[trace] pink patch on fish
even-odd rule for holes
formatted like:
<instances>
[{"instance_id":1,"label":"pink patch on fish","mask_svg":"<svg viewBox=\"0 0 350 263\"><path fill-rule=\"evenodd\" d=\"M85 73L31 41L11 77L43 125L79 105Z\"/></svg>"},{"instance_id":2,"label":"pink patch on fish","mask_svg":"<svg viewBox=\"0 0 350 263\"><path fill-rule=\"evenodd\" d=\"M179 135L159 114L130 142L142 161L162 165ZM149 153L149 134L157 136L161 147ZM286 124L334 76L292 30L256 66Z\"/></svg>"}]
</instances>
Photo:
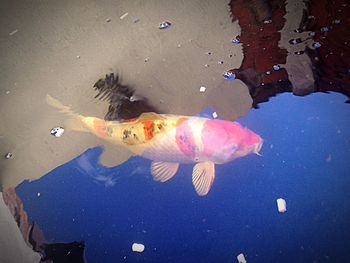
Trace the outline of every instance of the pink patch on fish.
<instances>
[{"instance_id":1,"label":"pink patch on fish","mask_svg":"<svg viewBox=\"0 0 350 263\"><path fill-rule=\"evenodd\" d=\"M192 158L194 158L196 154L196 147L195 142L191 128L187 121L185 120L178 124L176 128L176 142L179 148L183 154Z\"/></svg>"},{"instance_id":2,"label":"pink patch on fish","mask_svg":"<svg viewBox=\"0 0 350 263\"><path fill-rule=\"evenodd\" d=\"M221 120L209 120L204 123L202 132L203 152L207 157L211 157L217 149L222 149L226 146L230 144L235 144L239 147L240 142L244 140L247 134L247 132L240 124L236 122L232 122Z\"/></svg>"}]
</instances>

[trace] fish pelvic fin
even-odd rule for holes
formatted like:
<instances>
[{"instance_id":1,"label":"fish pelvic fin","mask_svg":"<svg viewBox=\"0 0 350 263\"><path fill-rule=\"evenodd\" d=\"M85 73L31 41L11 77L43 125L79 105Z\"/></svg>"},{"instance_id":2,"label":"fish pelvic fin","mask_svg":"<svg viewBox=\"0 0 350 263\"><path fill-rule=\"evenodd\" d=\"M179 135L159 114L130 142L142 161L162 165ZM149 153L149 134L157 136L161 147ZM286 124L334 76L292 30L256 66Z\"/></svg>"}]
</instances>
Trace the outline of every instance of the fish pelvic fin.
<instances>
[{"instance_id":1,"label":"fish pelvic fin","mask_svg":"<svg viewBox=\"0 0 350 263\"><path fill-rule=\"evenodd\" d=\"M179 163L163 162L157 162L153 161L151 165L151 173L155 181L164 182L165 182L172 178L176 173L178 169L179 165Z\"/></svg>"},{"instance_id":2,"label":"fish pelvic fin","mask_svg":"<svg viewBox=\"0 0 350 263\"><path fill-rule=\"evenodd\" d=\"M68 130L78 131L83 132L89 132L88 128L85 124L87 118L72 111L70 107L62 104L60 101L47 94L46 96L46 100L47 104L54 108L55 108L69 117L68 119L64 121L64 128Z\"/></svg>"},{"instance_id":3,"label":"fish pelvic fin","mask_svg":"<svg viewBox=\"0 0 350 263\"><path fill-rule=\"evenodd\" d=\"M194 166L192 176L192 182L196 191L198 195L203 196L207 195L210 190L215 178L215 164L212 162L207 161L209 162L204 162L198 163Z\"/></svg>"}]
</instances>

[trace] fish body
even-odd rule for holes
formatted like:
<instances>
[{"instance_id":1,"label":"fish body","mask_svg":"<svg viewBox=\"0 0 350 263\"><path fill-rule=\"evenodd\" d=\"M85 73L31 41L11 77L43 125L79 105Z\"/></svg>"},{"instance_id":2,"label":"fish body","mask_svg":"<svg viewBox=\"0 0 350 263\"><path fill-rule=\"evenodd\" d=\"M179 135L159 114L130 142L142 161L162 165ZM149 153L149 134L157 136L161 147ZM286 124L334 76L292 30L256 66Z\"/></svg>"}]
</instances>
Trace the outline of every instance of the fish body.
<instances>
[{"instance_id":1,"label":"fish body","mask_svg":"<svg viewBox=\"0 0 350 263\"><path fill-rule=\"evenodd\" d=\"M263 141L260 136L236 122L198 117L150 113L143 113L138 118L126 121L107 121L94 117L86 117L73 113L70 109L48 95L47 100L49 104L59 109L71 117L69 126L74 130L90 132L104 140L125 147L133 153L153 161L151 165L151 172L155 180L164 182L175 176L180 163L195 163L192 175L192 181L198 195L207 195L215 178L215 164L223 164L252 153L259 154Z\"/></svg>"}]
</instances>

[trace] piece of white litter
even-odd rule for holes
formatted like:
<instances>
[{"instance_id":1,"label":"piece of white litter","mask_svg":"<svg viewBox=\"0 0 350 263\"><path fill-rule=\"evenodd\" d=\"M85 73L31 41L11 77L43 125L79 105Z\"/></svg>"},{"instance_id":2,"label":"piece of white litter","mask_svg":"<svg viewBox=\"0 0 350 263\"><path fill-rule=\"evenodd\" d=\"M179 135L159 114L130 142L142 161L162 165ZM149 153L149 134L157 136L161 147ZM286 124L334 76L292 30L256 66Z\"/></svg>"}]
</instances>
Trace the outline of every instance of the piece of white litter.
<instances>
[{"instance_id":1,"label":"piece of white litter","mask_svg":"<svg viewBox=\"0 0 350 263\"><path fill-rule=\"evenodd\" d=\"M281 214L282 213L286 212L286 201L284 199L280 198L277 199L277 204L278 210Z\"/></svg>"},{"instance_id":2,"label":"piece of white litter","mask_svg":"<svg viewBox=\"0 0 350 263\"><path fill-rule=\"evenodd\" d=\"M201 93L202 91L202 93L206 91L206 87L202 86L201 86L199 90Z\"/></svg>"},{"instance_id":3,"label":"piece of white litter","mask_svg":"<svg viewBox=\"0 0 350 263\"><path fill-rule=\"evenodd\" d=\"M17 33L19 31L16 29L11 32L8 34L11 36Z\"/></svg>"},{"instance_id":4,"label":"piece of white litter","mask_svg":"<svg viewBox=\"0 0 350 263\"><path fill-rule=\"evenodd\" d=\"M64 132L64 128L60 127L54 127L56 128L52 128L50 132L50 134L56 137L60 137L62 136Z\"/></svg>"},{"instance_id":5,"label":"piece of white litter","mask_svg":"<svg viewBox=\"0 0 350 263\"><path fill-rule=\"evenodd\" d=\"M214 113L213 111L212 116L214 119L218 117L218 115L215 111Z\"/></svg>"},{"instance_id":6,"label":"piece of white litter","mask_svg":"<svg viewBox=\"0 0 350 263\"><path fill-rule=\"evenodd\" d=\"M120 17L121 20L125 18L127 16L128 16L129 13L127 12L121 16Z\"/></svg>"},{"instance_id":7,"label":"piece of white litter","mask_svg":"<svg viewBox=\"0 0 350 263\"><path fill-rule=\"evenodd\" d=\"M141 253L142 252L144 251L145 247L143 244L135 243L133 243L132 247L132 251Z\"/></svg>"},{"instance_id":8,"label":"piece of white litter","mask_svg":"<svg viewBox=\"0 0 350 263\"><path fill-rule=\"evenodd\" d=\"M243 254L243 253L239 254L237 257L237 261L240 263L247 263L247 262Z\"/></svg>"}]
</instances>

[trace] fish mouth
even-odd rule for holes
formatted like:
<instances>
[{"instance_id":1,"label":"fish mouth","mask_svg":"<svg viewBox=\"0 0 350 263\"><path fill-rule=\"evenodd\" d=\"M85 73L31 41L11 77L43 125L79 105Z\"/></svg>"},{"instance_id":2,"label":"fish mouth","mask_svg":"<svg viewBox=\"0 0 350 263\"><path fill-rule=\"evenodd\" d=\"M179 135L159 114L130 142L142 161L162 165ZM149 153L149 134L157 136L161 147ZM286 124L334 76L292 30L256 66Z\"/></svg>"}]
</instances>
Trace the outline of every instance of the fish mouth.
<instances>
[{"instance_id":1,"label":"fish mouth","mask_svg":"<svg viewBox=\"0 0 350 263\"><path fill-rule=\"evenodd\" d=\"M253 152L258 155L261 156L262 156L260 153L263 143L263 140L260 141L262 142L260 142L256 144L255 144Z\"/></svg>"}]
</instances>

